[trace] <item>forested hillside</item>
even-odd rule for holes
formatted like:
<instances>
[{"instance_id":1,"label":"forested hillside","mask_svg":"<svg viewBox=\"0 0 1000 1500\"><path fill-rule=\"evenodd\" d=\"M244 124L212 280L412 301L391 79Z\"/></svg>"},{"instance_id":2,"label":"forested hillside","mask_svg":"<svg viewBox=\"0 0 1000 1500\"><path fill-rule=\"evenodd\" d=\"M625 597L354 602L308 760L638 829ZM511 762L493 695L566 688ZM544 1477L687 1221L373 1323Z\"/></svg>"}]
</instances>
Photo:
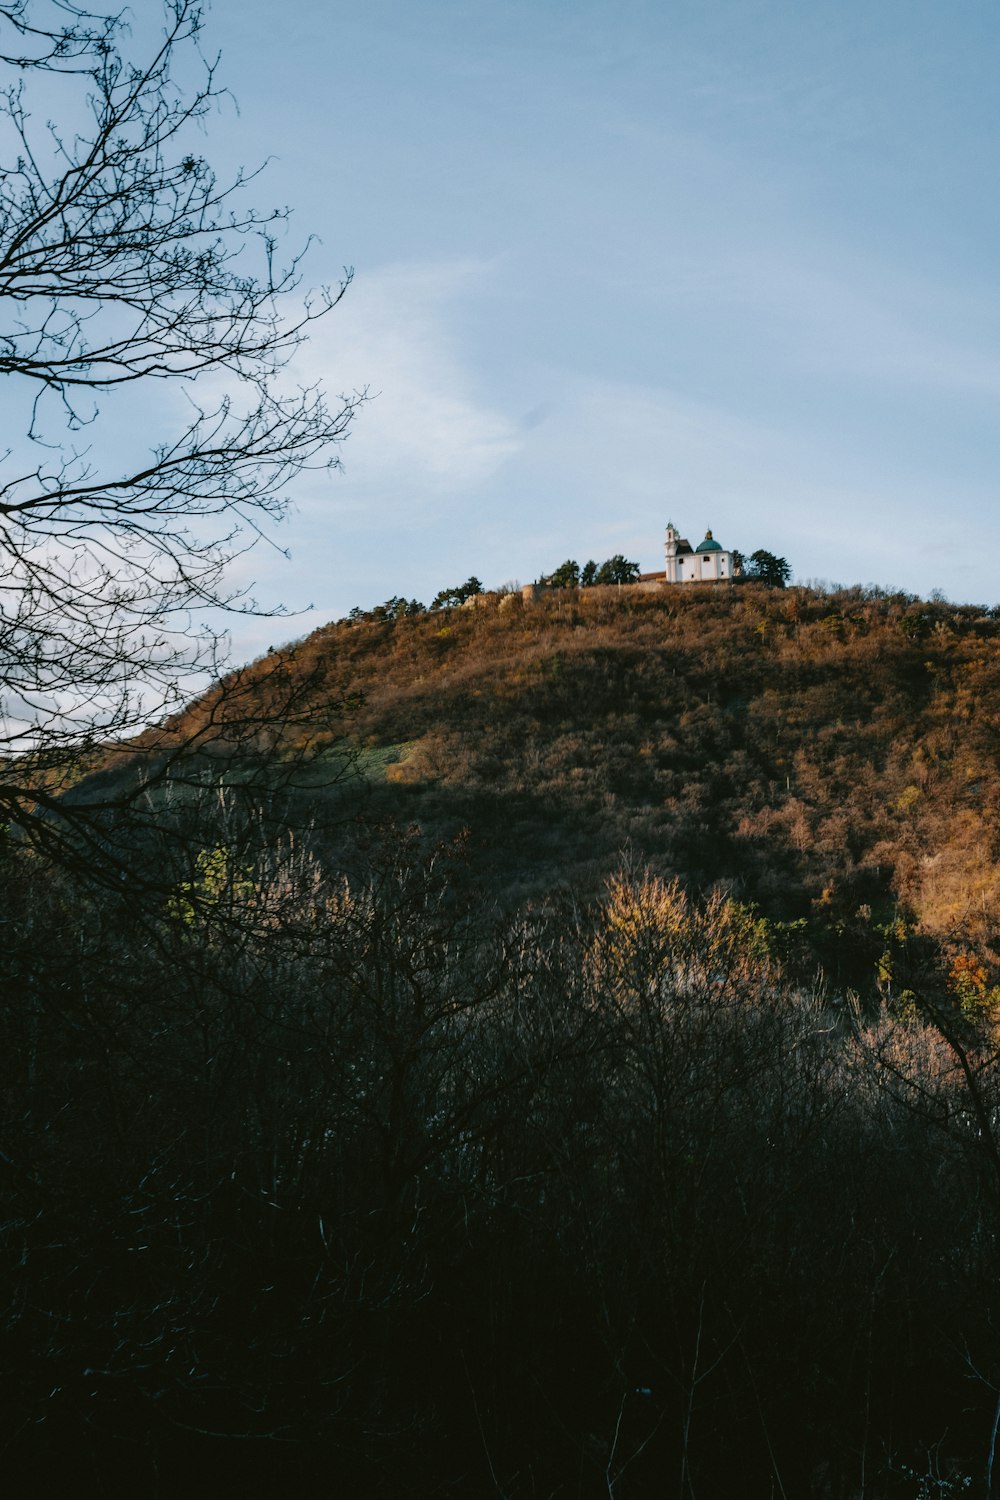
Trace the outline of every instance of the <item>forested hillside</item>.
<instances>
[{"instance_id":1,"label":"forested hillside","mask_svg":"<svg viewBox=\"0 0 1000 1500\"><path fill-rule=\"evenodd\" d=\"M283 663L267 657L257 668L274 718L290 674L304 721L288 727L283 746L328 751L331 768L350 746L363 782L348 804L370 820L386 815L444 837L468 829L471 864L503 903L550 900L562 891L594 896L625 853L697 891L719 890L758 907L786 945L785 955L863 989L892 929L918 933L947 945L970 943L993 963L1000 850L996 813L1000 795L1000 614L861 589L828 593L743 586L717 590L561 590L526 605L516 596L486 596L474 607L331 625L291 649ZM332 703L347 707L321 734L302 705ZM254 697L253 673L241 686L241 700Z\"/></svg>"},{"instance_id":2,"label":"forested hillside","mask_svg":"<svg viewBox=\"0 0 1000 1500\"><path fill-rule=\"evenodd\" d=\"M991 1492L1000 1365L1000 994L997 969L998 630L992 613L858 590L834 593L746 586L699 590L581 589L333 625L229 678L164 728L112 752L72 789L35 848L14 833L3 845L2 1113L5 1461L23 1490L41 1492L73 1461L80 1493L373 1495L922 1497Z\"/></svg>"}]
</instances>

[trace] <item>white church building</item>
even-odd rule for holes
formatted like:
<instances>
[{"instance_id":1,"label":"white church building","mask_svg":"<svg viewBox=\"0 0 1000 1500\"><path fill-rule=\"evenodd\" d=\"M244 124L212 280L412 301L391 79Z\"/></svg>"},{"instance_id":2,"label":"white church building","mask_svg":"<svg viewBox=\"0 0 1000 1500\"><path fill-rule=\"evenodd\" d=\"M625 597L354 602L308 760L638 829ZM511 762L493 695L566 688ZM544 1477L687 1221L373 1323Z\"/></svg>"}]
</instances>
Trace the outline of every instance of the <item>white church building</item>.
<instances>
[{"instance_id":1,"label":"white church building","mask_svg":"<svg viewBox=\"0 0 1000 1500\"><path fill-rule=\"evenodd\" d=\"M725 551L714 538L710 529L706 533L705 538L693 549L688 539L681 537L671 520L666 529L664 582L668 584L695 583L730 579L735 575L733 552Z\"/></svg>"}]
</instances>

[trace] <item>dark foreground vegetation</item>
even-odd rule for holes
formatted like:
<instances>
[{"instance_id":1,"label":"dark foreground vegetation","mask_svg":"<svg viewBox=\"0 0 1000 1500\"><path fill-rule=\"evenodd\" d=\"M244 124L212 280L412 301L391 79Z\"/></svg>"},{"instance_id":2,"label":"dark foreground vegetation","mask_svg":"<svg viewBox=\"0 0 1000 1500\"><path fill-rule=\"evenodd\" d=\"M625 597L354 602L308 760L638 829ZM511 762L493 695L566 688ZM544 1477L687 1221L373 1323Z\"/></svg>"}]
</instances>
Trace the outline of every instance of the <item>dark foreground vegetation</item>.
<instances>
[{"instance_id":1,"label":"dark foreground vegetation","mask_svg":"<svg viewBox=\"0 0 1000 1500\"><path fill-rule=\"evenodd\" d=\"M51 1493L68 1470L79 1494L727 1496L906 1497L991 1493L1000 1369L1000 1048L995 939L996 623L990 615L893 597L744 589L660 597L600 592L333 627L256 670L263 723L252 777L223 772L162 796L135 831L133 878L110 890L10 839L2 853L2 1187L4 1468L15 1493ZM307 694L344 704L365 781L320 785L343 742L308 728ZM293 767L299 788L282 802L262 794L261 765ZM223 690L195 706L174 734L225 721ZM299 710L280 733L269 696L280 678ZM99 786L126 786L127 773L111 767Z\"/></svg>"}]
</instances>

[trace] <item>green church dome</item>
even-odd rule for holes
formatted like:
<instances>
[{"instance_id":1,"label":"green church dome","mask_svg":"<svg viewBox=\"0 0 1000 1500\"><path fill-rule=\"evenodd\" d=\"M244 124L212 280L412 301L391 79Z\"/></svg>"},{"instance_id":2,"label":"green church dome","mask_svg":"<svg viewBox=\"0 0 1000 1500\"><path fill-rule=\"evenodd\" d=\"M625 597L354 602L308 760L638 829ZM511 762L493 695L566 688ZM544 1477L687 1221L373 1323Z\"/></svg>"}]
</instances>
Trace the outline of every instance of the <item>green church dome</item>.
<instances>
[{"instance_id":1,"label":"green church dome","mask_svg":"<svg viewBox=\"0 0 1000 1500\"><path fill-rule=\"evenodd\" d=\"M710 528L706 533L705 539L695 548L696 553L703 553L723 550L718 542L713 539Z\"/></svg>"}]
</instances>

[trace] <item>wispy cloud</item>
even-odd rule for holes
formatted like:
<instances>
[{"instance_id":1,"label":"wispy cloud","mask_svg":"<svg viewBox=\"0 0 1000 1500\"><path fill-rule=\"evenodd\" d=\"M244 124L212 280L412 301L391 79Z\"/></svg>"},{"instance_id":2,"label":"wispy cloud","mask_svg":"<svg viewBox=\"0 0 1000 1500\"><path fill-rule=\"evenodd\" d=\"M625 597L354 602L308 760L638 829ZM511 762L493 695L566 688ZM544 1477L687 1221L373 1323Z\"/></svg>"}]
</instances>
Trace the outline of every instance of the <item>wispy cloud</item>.
<instances>
[{"instance_id":1,"label":"wispy cloud","mask_svg":"<svg viewBox=\"0 0 1000 1500\"><path fill-rule=\"evenodd\" d=\"M459 261L440 264L392 266L358 278L329 322L312 340L298 370L320 378L330 390L367 388L370 398L357 417L344 458L348 479L337 498L343 504L358 506L377 493L380 503L395 491L412 514L416 499L434 505L485 481L515 453L520 437L512 421L476 393L476 376L463 357L458 332L464 299L476 292L491 273L488 262Z\"/></svg>"},{"instance_id":2,"label":"wispy cloud","mask_svg":"<svg viewBox=\"0 0 1000 1500\"><path fill-rule=\"evenodd\" d=\"M276 538L288 550L292 564L268 548L257 548L233 567L235 583L252 583L255 598L286 601L296 613L288 623L287 636L297 635L357 603L370 603L398 590L433 592L449 581L442 558L475 509L477 500L516 455L523 442L523 428L480 394L476 371L463 347L462 326L468 302L488 288L493 269L488 261L456 261L391 266L358 277L337 309L317 330L288 373L300 384L321 383L331 396L369 391L342 450L343 473L301 477L294 490L292 512ZM232 630L236 655L250 654L284 631L238 623Z\"/></svg>"}]
</instances>

